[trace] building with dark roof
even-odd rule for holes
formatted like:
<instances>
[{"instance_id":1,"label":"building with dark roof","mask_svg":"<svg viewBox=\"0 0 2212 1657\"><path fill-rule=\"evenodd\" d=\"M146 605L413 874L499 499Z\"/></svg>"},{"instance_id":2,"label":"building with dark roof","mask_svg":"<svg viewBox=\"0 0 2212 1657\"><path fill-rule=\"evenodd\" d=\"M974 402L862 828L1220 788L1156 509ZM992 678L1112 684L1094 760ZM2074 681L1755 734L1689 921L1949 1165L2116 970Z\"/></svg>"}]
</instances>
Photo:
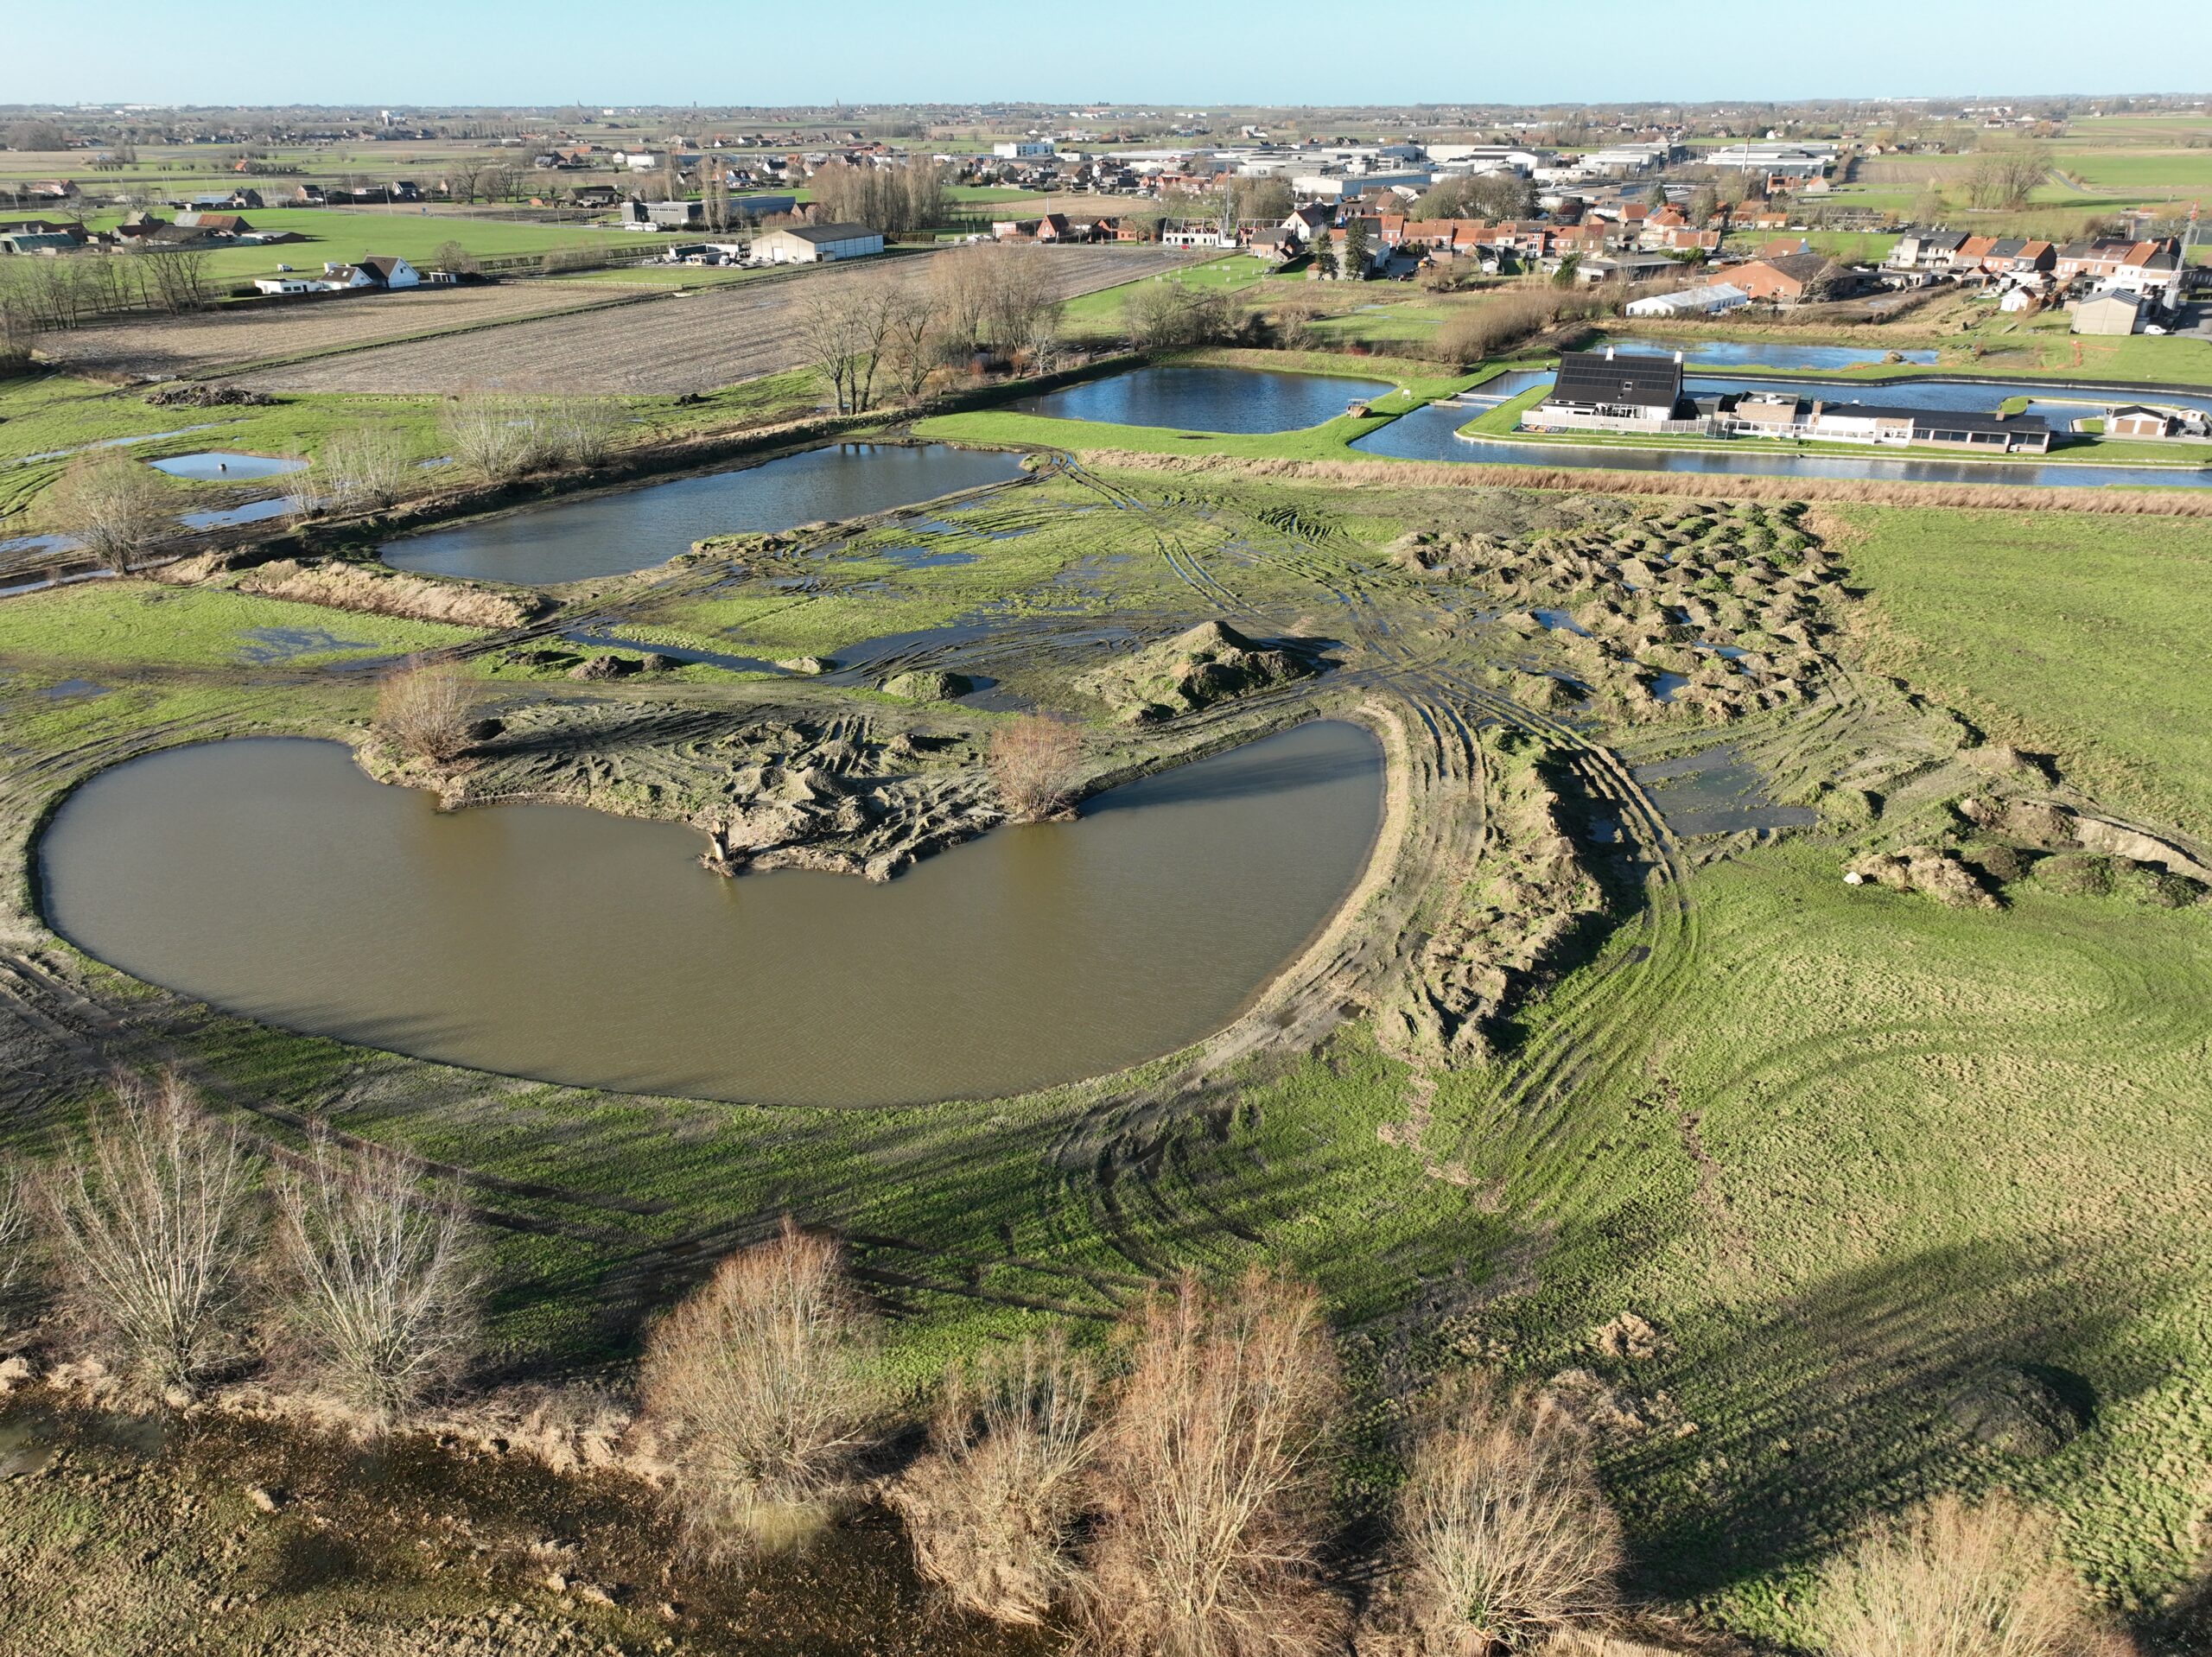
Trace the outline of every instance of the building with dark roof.
<instances>
[{"instance_id":1,"label":"building with dark roof","mask_svg":"<svg viewBox=\"0 0 2212 1657\"><path fill-rule=\"evenodd\" d=\"M1562 352L1553 389L1532 412L1532 424L1560 423L1624 429L1653 429L1674 420L1697 417L1684 398L1681 357L1619 352L1610 346L1602 352Z\"/></svg>"}]
</instances>

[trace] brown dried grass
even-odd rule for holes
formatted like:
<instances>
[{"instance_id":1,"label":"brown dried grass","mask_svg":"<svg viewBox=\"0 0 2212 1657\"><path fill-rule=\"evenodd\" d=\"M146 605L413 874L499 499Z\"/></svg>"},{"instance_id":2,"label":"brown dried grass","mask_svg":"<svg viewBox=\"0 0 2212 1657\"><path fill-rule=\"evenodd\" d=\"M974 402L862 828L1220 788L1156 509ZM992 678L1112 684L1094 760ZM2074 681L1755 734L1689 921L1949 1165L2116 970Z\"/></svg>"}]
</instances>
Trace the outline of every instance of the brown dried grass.
<instances>
[{"instance_id":1,"label":"brown dried grass","mask_svg":"<svg viewBox=\"0 0 2212 1657\"><path fill-rule=\"evenodd\" d=\"M1540 1398L1501 1393L1487 1377L1471 1375L1436 1400L1415 1442L1397 1511L1405 1610L1427 1651L1478 1657L1501 1645L1510 1650L1533 1649L1564 1629L1590 1628L1618 1606L1616 1578L1624 1558L1621 1527L1594 1478L1586 1435L1569 1417Z\"/></svg>"},{"instance_id":2,"label":"brown dried grass","mask_svg":"<svg viewBox=\"0 0 2212 1657\"><path fill-rule=\"evenodd\" d=\"M797 1538L820 1522L854 1488L856 1457L875 1440L887 1396L876 1364L876 1325L846 1279L841 1249L833 1240L804 1233L787 1217L778 1237L724 1259L709 1282L662 1319L651 1336L641 1368L643 1414L666 1437L674 1452L672 1496L689 1530L712 1552L741 1552Z\"/></svg>"},{"instance_id":3,"label":"brown dried grass","mask_svg":"<svg viewBox=\"0 0 2212 1657\"><path fill-rule=\"evenodd\" d=\"M1056 1334L988 1355L951 1381L932 1429L932 1448L893 1487L887 1500L905 1521L920 1571L962 1607L1001 1622L1034 1626L1081 1597L1086 1580L1071 1552L1087 1501L1086 1480L1094 1458L1095 1367Z\"/></svg>"},{"instance_id":4,"label":"brown dried grass","mask_svg":"<svg viewBox=\"0 0 2212 1657\"><path fill-rule=\"evenodd\" d=\"M238 591L342 610L480 628L506 628L524 625L543 606L531 595L501 592L361 564L332 562L308 564L285 558L247 570L237 582Z\"/></svg>"},{"instance_id":5,"label":"brown dried grass","mask_svg":"<svg viewBox=\"0 0 2212 1657\"><path fill-rule=\"evenodd\" d=\"M453 663L416 661L386 676L380 683L372 728L382 740L404 753L435 762L452 759L467 746L472 692L467 677Z\"/></svg>"},{"instance_id":6,"label":"brown dried grass","mask_svg":"<svg viewBox=\"0 0 2212 1657\"><path fill-rule=\"evenodd\" d=\"M2094 1628L2084 1615L2082 1585L2056 1558L2050 1520L2000 1495L1974 1508L1947 1494L1901 1522L1882 1528L1830 1563L1822 1572L1813 1616L1821 1649L1837 1657L2117 1657L2129 1649L2126 1642Z\"/></svg>"},{"instance_id":7,"label":"brown dried grass","mask_svg":"<svg viewBox=\"0 0 2212 1657\"><path fill-rule=\"evenodd\" d=\"M1007 816L1014 822L1037 822L1062 811L1081 774L1084 745L1081 731L1072 721L1044 714L1023 714L993 728L988 746L988 763Z\"/></svg>"},{"instance_id":8,"label":"brown dried grass","mask_svg":"<svg viewBox=\"0 0 2212 1657\"><path fill-rule=\"evenodd\" d=\"M1927 484L1727 475L1650 473L1611 470L1442 462L1305 460L1215 455L1171 455L1110 450L1090 452L1085 458L1090 466L1135 471L1220 473L1311 482L1415 487L1530 489L1586 494L1827 502L2105 515L2212 517L2212 492Z\"/></svg>"},{"instance_id":9,"label":"brown dried grass","mask_svg":"<svg viewBox=\"0 0 2212 1657\"><path fill-rule=\"evenodd\" d=\"M1338 1647L1344 1609L1316 1580L1315 1559L1326 1523L1326 1435L1342 1402L1342 1386L1318 1298L1311 1289L1255 1271L1219 1298L1190 1279L1145 1305L1135 1324L1130 1369L1120 1390L1101 1445L1101 1523L1090 1560L1096 1584L1091 1626L1104 1650L1142 1657L1302 1657Z\"/></svg>"}]
</instances>

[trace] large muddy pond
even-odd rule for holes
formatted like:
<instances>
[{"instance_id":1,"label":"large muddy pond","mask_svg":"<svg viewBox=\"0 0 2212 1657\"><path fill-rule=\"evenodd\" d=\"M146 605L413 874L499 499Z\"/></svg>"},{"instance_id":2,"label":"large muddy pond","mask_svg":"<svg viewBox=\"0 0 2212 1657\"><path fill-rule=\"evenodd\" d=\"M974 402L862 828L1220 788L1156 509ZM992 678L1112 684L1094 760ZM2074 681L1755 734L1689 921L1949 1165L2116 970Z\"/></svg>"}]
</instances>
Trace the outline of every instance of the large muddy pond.
<instances>
[{"instance_id":1,"label":"large muddy pond","mask_svg":"<svg viewBox=\"0 0 2212 1657\"><path fill-rule=\"evenodd\" d=\"M1021 412L1109 423L1233 434L1265 434L1309 428L1344 414L1351 403L1379 397L1395 389L1389 382L1219 367L1153 366L1012 402L1007 407Z\"/></svg>"},{"instance_id":2,"label":"large muddy pond","mask_svg":"<svg viewBox=\"0 0 2212 1657\"><path fill-rule=\"evenodd\" d=\"M696 540L717 534L785 530L804 523L857 517L1019 476L1020 455L950 447L845 443L791 455L756 466L680 478L527 508L404 538L382 548L384 559L399 568L445 575L543 586L622 574L661 563L688 550Z\"/></svg>"},{"instance_id":3,"label":"large muddy pond","mask_svg":"<svg viewBox=\"0 0 2212 1657\"><path fill-rule=\"evenodd\" d=\"M463 1065L577 1085L773 1103L853 1106L1000 1095L1108 1071L1175 1050L1221 1027L1319 930L1357 880L1376 834L1383 778L1380 748L1362 727L1325 721L1096 796L1075 822L1003 828L929 859L887 885L801 870L718 878L696 865L701 839L686 828L552 805L506 805L442 815L425 793L372 782L340 745L296 739L251 739L182 747L130 761L95 778L65 801L40 843L39 868L47 918L65 937L120 969L269 1023Z\"/></svg>"}]
</instances>

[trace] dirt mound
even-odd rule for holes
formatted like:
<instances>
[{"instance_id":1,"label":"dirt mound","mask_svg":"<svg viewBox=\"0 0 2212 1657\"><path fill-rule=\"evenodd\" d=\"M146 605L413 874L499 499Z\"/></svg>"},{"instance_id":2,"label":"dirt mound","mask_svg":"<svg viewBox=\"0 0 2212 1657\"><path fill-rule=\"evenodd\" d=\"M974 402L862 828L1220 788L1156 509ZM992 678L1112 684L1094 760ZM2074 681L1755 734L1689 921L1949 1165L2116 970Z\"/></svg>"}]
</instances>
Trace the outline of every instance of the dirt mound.
<instances>
[{"instance_id":1,"label":"dirt mound","mask_svg":"<svg viewBox=\"0 0 2212 1657\"><path fill-rule=\"evenodd\" d=\"M1873 853L1857 860L1848 866L1845 879L1851 885L1873 884L1900 892L1917 892L1951 906L1996 908L1999 902L1973 870L1954 852L1918 845L1894 853Z\"/></svg>"},{"instance_id":2,"label":"dirt mound","mask_svg":"<svg viewBox=\"0 0 2212 1657\"><path fill-rule=\"evenodd\" d=\"M1221 621L1212 619L1139 651L1078 681L1078 687L1116 708L1125 717L1152 721L1170 718L1309 676L1319 670L1312 655L1279 644L1262 644Z\"/></svg>"},{"instance_id":3,"label":"dirt mound","mask_svg":"<svg viewBox=\"0 0 2212 1657\"><path fill-rule=\"evenodd\" d=\"M181 382L160 386L146 393L143 400L150 406L167 408L207 408L228 406L267 406L276 400L265 393L235 385Z\"/></svg>"},{"instance_id":4,"label":"dirt mound","mask_svg":"<svg viewBox=\"0 0 2212 1657\"><path fill-rule=\"evenodd\" d=\"M238 591L343 610L483 628L509 628L524 625L549 606L548 601L532 595L496 590L365 564L334 562L309 563L287 558L246 570L235 582Z\"/></svg>"},{"instance_id":5,"label":"dirt mound","mask_svg":"<svg viewBox=\"0 0 2212 1657\"><path fill-rule=\"evenodd\" d=\"M972 681L963 674L938 670L913 670L895 674L883 682L882 688L886 694L912 702L949 702L970 693L974 688Z\"/></svg>"},{"instance_id":6,"label":"dirt mound","mask_svg":"<svg viewBox=\"0 0 2212 1657\"><path fill-rule=\"evenodd\" d=\"M1947 1414L1977 1443L2002 1455L2041 1458L2054 1453L2079 1435L2086 1425L2085 1412L2050 1375L2030 1368L2001 1364L1969 1377L1946 1404Z\"/></svg>"}]
</instances>

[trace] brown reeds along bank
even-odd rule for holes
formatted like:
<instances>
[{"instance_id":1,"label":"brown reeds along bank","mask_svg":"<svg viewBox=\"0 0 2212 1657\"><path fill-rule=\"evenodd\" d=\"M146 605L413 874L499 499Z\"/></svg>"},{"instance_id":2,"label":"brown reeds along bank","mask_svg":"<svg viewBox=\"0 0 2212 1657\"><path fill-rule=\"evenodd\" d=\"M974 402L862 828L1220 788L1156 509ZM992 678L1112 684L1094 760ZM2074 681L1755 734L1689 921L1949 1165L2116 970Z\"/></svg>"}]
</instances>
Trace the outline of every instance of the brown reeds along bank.
<instances>
[{"instance_id":1,"label":"brown reeds along bank","mask_svg":"<svg viewBox=\"0 0 2212 1657\"><path fill-rule=\"evenodd\" d=\"M16 1298L29 1279L32 1232L29 1193L22 1178L12 1166L0 1163L0 1336L8 1331Z\"/></svg>"},{"instance_id":2,"label":"brown reeds along bank","mask_svg":"<svg viewBox=\"0 0 2212 1657\"><path fill-rule=\"evenodd\" d=\"M1587 494L1813 501L2127 516L2212 517L2212 491L1955 485L1731 475L1723 479L1685 474L1449 462L1307 460L1217 455L1172 455L1114 450L1088 452L1085 462L1098 467L1169 473L1217 473L1322 483L1389 485L1395 487L1516 488Z\"/></svg>"},{"instance_id":3,"label":"brown reeds along bank","mask_svg":"<svg viewBox=\"0 0 2212 1657\"><path fill-rule=\"evenodd\" d=\"M833 1240L804 1232L787 1217L778 1236L726 1258L709 1282L666 1316L653 1331L642 1363L642 1414L669 1443L675 1470L671 1492L690 1532L705 1552L740 1553L804 1535L855 1494L860 1456L879 1439L889 1400L877 1364L877 1325L845 1278L841 1248Z\"/></svg>"},{"instance_id":4,"label":"brown reeds along bank","mask_svg":"<svg viewBox=\"0 0 2212 1657\"><path fill-rule=\"evenodd\" d=\"M1100 1444L1100 1524L1090 1555L1096 1639L1104 1649L1138 1657L1294 1657L1336 1649L1344 1635L1344 1605L1320 1584L1315 1562L1328 1525L1329 1433L1342 1408L1344 1389L1318 1296L1310 1288L1255 1269L1224 1295L1210 1292L1192 1278L1147 1304L1135 1320L1128 1364Z\"/></svg>"},{"instance_id":5,"label":"brown reeds along bank","mask_svg":"<svg viewBox=\"0 0 2212 1657\"><path fill-rule=\"evenodd\" d=\"M171 1401L185 1401L208 1373L230 1355L238 1338L260 1225L245 1153L234 1133L206 1119L186 1082L172 1071L154 1081L126 1075L114 1083L112 1108L95 1114L84 1151L51 1175L45 1190L57 1265L66 1275L70 1308L146 1389Z\"/></svg>"},{"instance_id":6,"label":"brown reeds along bank","mask_svg":"<svg viewBox=\"0 0 2212 1657\"><path fill-rule=\"evenodd\" d=\"M1031 1627L1082 1605L1090 1583L1074 1552L1077 1532L1090 1506L1090 1480L1096 1463L1096 1366L1056 1332L1046 1337L1026 1336L1008 1348L988 1352L950 1374L932 1427L930 1449L892 1489L888 1500L905 1524L919 1571L958 1605L1005 1622Z\"/></svg>"},{"instance_id":7,"label":"brown reeds along bank","mask_svg":"<svg viewBox=\"0 0 2212 1657\"><path fill-rule=\"evenodd\" d=\"M993 728L988 740L988 764L1007 818L1017 822L1042 821L1064 811L1081 775L1084 745L1079 727L1068 720L1041 714L1025 714Z\"/></svg>"},{"instance_id":8,"label":"brown reeds along bank","mask_svg":"<svg viewBox=\"0 0 2212 1657\"><path fill-rule=\"evenodd\" d=\"M2056 1557L2050 1519L2000 1495L1974 1508L1947 1494L1903 1521L1885 1526L1827 1564L1819 1579L1814 1619L1821 1649L1832 1657L2124 1657L2134 1648L2123 1637L2100 1631L2087 1619L2082 1584Z\"/></svg>"},{"instance_id":9,"label":"brown reeds along bank","mask_svg":"<svg viewBox=\"0 0 2212 1657\"><path fill-rule=\"evenodd\" d=\"M1449 1382L1429 1402L1408 1458L1408 1477L1398 1499L1396 1556L1403 1619L1430 1650L1452 1653L1529 1648L1562 1631L1593 1628L1618 1608L1617 1578L1624 1559L1623 1530L1595 1480L1586 1432L1562 1410L1537 1394L1509 1392L1478 1373Z\"/></svg>"},{"instance_id":10,"label":"brown reeds along bank","mask_svg":"<svg viewBox=\"0 0 2212 1657\"><path fill-rule=\"evenodd\" d=\"M468 746L471 704L470 682L461 669L452 663L416 661L387 676L380 684L372 727L379 739L401 753L434 762L454 758Z\"/></svg>"},{"instance_id":11,"label":"brown reeds along bank","mask_svg":"<svg viewBox=\"0 0 2212 1657\"><path fill-rule=\"evenodd\" d=\"M303 562L295 559L279 559L245 570L235 582L239 592L360 613L483 628L505 628L523 625L543 609L543 602L529 594L496 591L463 582L406 574L384 567L340 562Z\"/></svg>"}]
</instances>

